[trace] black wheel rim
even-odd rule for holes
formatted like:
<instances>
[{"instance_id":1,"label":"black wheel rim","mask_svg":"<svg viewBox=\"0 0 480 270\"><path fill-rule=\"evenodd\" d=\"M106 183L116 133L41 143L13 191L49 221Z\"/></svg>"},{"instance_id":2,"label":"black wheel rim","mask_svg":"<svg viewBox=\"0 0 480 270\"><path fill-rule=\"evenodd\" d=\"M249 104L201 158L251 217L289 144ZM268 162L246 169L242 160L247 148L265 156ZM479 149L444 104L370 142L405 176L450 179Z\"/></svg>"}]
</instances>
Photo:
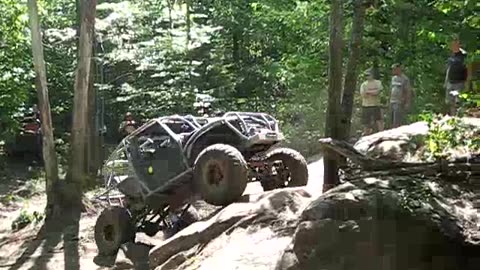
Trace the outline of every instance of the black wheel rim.
<instances>
[{"instance_id":1,"label":"black wheel rim","mask_svg":"<svg viewBox=\"0 0 480 270\"><path fill-rule=\"evenodd\" d=\"M274 166L276 171L276 182L281 184L282 187L286 187L291 180L291 174L290 169L286 166L284 162L282 160L281 164Z\"/></svg>"}]
</instances>

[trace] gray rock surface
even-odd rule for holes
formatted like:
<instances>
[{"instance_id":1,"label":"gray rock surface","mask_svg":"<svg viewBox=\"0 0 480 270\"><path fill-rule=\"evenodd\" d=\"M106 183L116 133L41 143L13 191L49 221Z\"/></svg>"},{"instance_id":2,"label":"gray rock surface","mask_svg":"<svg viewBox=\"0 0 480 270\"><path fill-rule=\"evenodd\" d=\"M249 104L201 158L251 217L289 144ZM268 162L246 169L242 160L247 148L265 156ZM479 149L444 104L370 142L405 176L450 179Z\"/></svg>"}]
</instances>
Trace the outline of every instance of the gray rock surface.
<instances>
[{"instance_id":1,"label":"gray rock surface","mask_svg":"<svg viewBox=\"0 0 480 270\"><path fill-rule=\"evenodd\" d=\"M409 177L376 179L371 178L342 185L313 200L303 212L292 242L278 263L276 270L313 269L426 269L478 269L480 249L478 230L480 214L471 206L472 194L464 187Z\"/></svg>"},{"instance_id":2,"label":"gray rock surface","mask_svg":"<svg viewBox=\"0 0 480 270\"><path fill-rule=\"evenodd\" d=\"M223 208L213 207L200 203L195 206L201 209L204 220L194 224L150 250L150 268L159 270L176 269L245 269L288 270L305 269L328 270L345 269L349 270L394 269L403 270L458 269L467 270L480 269L480 216L474 205L476 195L468 184L454 184L420 176L386 176L379 178L365 178L343 184L324 194L320 193L323 180L323 161L320 159L309 164L310 178L307 187L276 190L264 193L259 185L249 184L244 201L235 203ZM376 157L407 161L415 160L415 154L420 148L428 132L428 123L421 122L361 138L354 147L361 152ZM474 126L480 124L472 119Z\"/></svg>"},{"instance_id":3,"label":"gray rock surface","mask_svg":"<svg viewBox=\"0 0 480 270\"><path fill-rule=\"evenodd\" d=\"M418 152L425 144L425 140L429 132L429 127L427 122L422 121L415 123L384 131L360 138L355 144L354 147L360 152L371 157L410 162L419 161ZM461 122L467 127L478 130L480 129L480 119L467 117L461 118ZM445 117L440 121L448 121L450 117Z\"/></svg>"},{"instance_id":4,"label":"gray rock surface","mask_svg":"<svg viewBox=\"0 0 480 270\"><path fill-rule=\"evenodd\" d=\"M223 269L227 264L229 269L273 269L275 261L279 259L286 247L291 241L294 232L298 224L298 217L311 198L310 194L301 188L271 191L257 196L250 196L246 202L233 204L223 209L208 220L195 223L150 251L150 267L160 270L175 269Z\"/></svg>"}]
</instances>

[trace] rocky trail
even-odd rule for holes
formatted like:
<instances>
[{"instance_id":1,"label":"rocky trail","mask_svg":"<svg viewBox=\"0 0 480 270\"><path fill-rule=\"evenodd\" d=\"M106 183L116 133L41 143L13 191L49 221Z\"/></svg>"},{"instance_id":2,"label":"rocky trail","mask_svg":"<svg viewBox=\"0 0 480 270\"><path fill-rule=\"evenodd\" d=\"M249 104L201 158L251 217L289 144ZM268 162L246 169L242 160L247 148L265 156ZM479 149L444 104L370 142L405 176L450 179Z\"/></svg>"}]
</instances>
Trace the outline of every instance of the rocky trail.
<instances>
[{"instance_id":1,"label":"rocky trail","mask_svg":"<svg viewBox=\"0 0 480 270\"><path fill-rule=\"evenodd\" d=\"M45 206L46 198L42 191L44 186L37 186L35 191L26 191L25 185L31 178L21 174L18 179L3 182L1 186L4 194L9 194L25 193L26 199L12 199L7 202L6 196L2 196L3 200L0 204L0 269L71 269L64 266L74 267L73 268L89 270L98 269L134 269L134 260L128 250L119 253L116 261L116 265L112 268L98 266L92 261L97 253L93 235L93 228L97 217L100 213L101 209L96 212L82 213L78 230L78 239L67 241L60 239L48 240L57 237L42 234L42 222L33 223L18 231L12 231L11 225L24 211L26 215L31 215L35 212L42 213ZM309 165L309 178L308 189L315 193L321 192L323 183L323 160L319 157L313 157ZM151 245L159 245L164 241L160 232L154 239L142 234L137 235L137 241ZM244 193L252 198L262 196L263 191L259 183L250 183ZM74 258L66 258L65 250L68 245L72 246L72 241L78 252ZM201 216L206 216L212 213L214 208L203 207L200 211ZM26 168L16 168L22 171ZM73 265L68 261L74 260Z\"/></svg>"},{"instance_id":2,"label":"rocky trail","mask_svg":"<svg viewBox=\"0 0 480 270\"><path fill-rule=\"evenodd\" d=\"M78 231L79 238L58 237L41 234L35 238L42 225L33 223L13 234L9 227L14 216L19 214L21 206L19 202L3 208L0 232L0 269L154 269L158 270L229 269L288 270L311 269L401 270L405 269L426 270L434 269L475 270L480 264L480 215L477 209L478 187L470 180L477 174L474 157L440 162L427 162L419 159L429 129L425 122L421 122L361 138L354 146L326 139L319 141L322 145L349 157L350 161L359 166L345 171L346 182L322 195L323 163L320 157L312 158L309 163L309 181L306 187L280 189L266 192L256 183L248 186L243 200L220 209L199 202L195 204L203 218L165 241L160 233L153 239L137 233L137 244L126 245L125 252L120 252L113 268L99 267L92 262L97 251L93 239L93 226L98 213L92 212L82 214L79 228L72 228L73 232ZM44 198L39 192L29 198L29 204L39 211L44 207ZM472 129L480 129L480 122L468 122ZM459 171L468 171L468 174L455 173Z\"/></svg>"}]
</instances>

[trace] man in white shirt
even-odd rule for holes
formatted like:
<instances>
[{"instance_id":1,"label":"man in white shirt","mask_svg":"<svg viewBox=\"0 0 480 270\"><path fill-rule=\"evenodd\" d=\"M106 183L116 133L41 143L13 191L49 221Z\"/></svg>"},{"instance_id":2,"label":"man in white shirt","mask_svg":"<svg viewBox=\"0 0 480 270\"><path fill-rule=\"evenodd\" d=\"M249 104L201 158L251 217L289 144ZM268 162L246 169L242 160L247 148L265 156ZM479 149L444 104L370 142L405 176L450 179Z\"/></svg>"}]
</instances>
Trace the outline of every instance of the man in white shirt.
<instances>
[{"instance_id":1,"label":"man in white shirt","mask_svg":"<svg viewBox=\"0 0 480 270\"><path fill-rule=\"evenodd\" d=\"M366 71L367 80L361 84L360 90L360 94L362 99L362 123L364 126L364 136L372 133L374 128L376 128L378 132L384 129L384 125L381 107L380 92L384 89L380 81L374 79L373 74L371 69Z\"/></svg>"}]
</instances>

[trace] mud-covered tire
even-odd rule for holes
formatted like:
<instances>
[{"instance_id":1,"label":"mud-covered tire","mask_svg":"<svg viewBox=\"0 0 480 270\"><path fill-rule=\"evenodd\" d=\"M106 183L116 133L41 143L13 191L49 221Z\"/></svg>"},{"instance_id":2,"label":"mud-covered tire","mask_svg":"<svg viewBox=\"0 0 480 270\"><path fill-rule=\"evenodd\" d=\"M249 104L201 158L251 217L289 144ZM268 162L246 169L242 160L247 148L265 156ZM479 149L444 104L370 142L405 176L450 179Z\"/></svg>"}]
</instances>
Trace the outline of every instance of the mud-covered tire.
<instances>
[{"instance_id":1,"label":"mud-covered tire","mask_svg":"<svg viewBox=\"0 0 480 270\"><path fill-rule=\"evenodd\" d=\"M117 253L121 245L130 241L134 241L135 235L135 229L130 215L126 208L115 206L103 210L99 217L97 219L94 229L94 235L99 254L106 255L113 255Z\"/></svg>"},{"instance_id":2,"label":"mud-covered tire","mask_svg":"<svg viewBox=\"0 0 480 270\"><path fill-rule=\"evenodd\" d=\"M265 191L286 187L296 187L303 186L307 185L308 181L308 166L306 161L304 157L298 152L290 148L278 148L273 150L266 155L266 159L269 163L277 160L281 160L288 170L289 174L288 185L282 184L283 185L273 184L268 181L264 182L261 182L262 186Z\"/></svg>"},{"instance_id":3,"label":"mud-covered tire","mask_svg":"<svg viewBox=\"0 0 480 270\"><path fill-rule=\"evenodd\" d=\"M220 144L214 144L204 149L198 156L195 162L194 171L194 183L195 189L201 196L203 200L210 204L218 206L225 206L238 200L242 195L246 187L248 179L248 167L246 162L240 151L230 145Z\"/></svg>"}]
</instances>

